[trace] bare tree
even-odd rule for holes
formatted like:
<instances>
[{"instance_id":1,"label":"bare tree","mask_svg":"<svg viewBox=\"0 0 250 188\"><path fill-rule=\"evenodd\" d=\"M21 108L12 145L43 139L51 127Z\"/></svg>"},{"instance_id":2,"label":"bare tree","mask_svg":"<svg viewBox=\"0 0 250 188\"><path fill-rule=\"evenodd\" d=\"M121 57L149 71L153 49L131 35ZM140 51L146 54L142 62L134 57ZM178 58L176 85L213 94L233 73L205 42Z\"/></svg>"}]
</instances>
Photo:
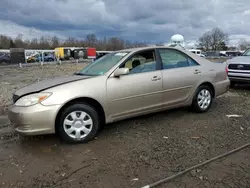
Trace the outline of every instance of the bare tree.
<instances>
[{"instance_id":1,"label":"bare tree","mask_svg":"<svg viewBox=\"0 0 250 188\"><path fill-rule=\"evenodd\" d=\"M86 45L89 47L95 46L97 43L97 39L95 35L96 34L90 34L86 36Z\"/></svg>"},{"instance_id":2,"label":"bare tree","mask_svg":"<svg viewBox=\"0 0 250 188\"><path fill-rule=\"evenodd\" d=\"M11 38L3 35L0 35L0 48L2 49L6 49L10 48L10 44Z\"/></svg>"},{"instance_id":3,"label":"bare tree","mask_svg":"<svg viewBox=\"0 0 250 188\"><path fill-rule=\"evenodd\" d=\"M55 36L51 38L51 45L52 49L57 48L55 47L59 47L60 44L59 39L57 36Z\"/></svg>"},{"instance_id":4,"label":"bare tree","mask_svg":"<svg viewBox=\"0 0 250 188\"><path fill-rule=\"evenodd\" d=\"M64 43L63 44L64 47L72 47L76 46L77 40L73 37L68 37Z\"/></svg>"},{"instance_id":5,"label":"bare tree","mask_svg":"<svg viewBox=\"0 0 250 188\"><path fill-rule=\"evenodd\" d=\"M40 39L40 42L38 43L40 43L38 47L39 49L43 49L50 48L50 46L48 38L42 36Z\"/></svg>"},{"instance_id":6,"label":"bare tree","mask_svg":"<svg viewBox=\"0 0 250 188\"><path fill-rule=\"evenodd\" d=\"M38 49L39 47L39 43L37 38L33 38L35 39L32 39L30 43L29 48Z\"/></svg>"},{"instance_id":7,"label":"bare tree","mask_svg":"<svg viewBox=\"0 0 250 188\"><path fill-rule=\"evenodd\" d=\"M239 46L241 50L245 50L250 47L250 41L244 40L246 39L241 39L239 42L238 46Z\"/></svg>"},{"instance_id":8,"label":"bare tree","mask_svg":"<svg viewBox=\"0 0 250 188\"><path fill-rule=\"evenodd\" d=\"M227 40L228 42L228 35L222 31L222 30L218 28L214 28L211 32L211 46L213 51L220 50L220 48L221 44L226 42Z\"/></svg>"},{"instance_id":9,"label":"bare tree","mask_svg":"<svg viewBox=\"0 0 250 188\"><path fill-rule=\"evenodd\" d=\"M10 41L9 48L16 48L16 46L12 39Z\"/></svg>"},{"instance_id":10,"label":"bare tree","mask_svg":"<svg viewBox=\"0 0 250 188\"><path fill-rule=\"evenodd\" d=\"M23 40L23 36L24 35L20 34L14 39L14 42L16 46L16 47L21 48L21 47L24 48L27 46L25 45Z\"/></svg>"},{"instance_id":11,"label":"bare tree","mask_svg":"<svg viewBox=\"0 0 250 188\"><path fill-rule=\"evenodd\" d=\"M22 36L22 35L17 36L14 40L8 36L0 35L0 49L7 49L14 46L29 49L53 49L60 46L65 47L94 47L98 50L116 50L135 47L141 47L146 45L144 43L125 41L122 39L118 37L113 37L109 38L105 37L102 39L97 39L96 35L94 34L90 34L86 36L85 40L79 40L75 38L71 37L69 37L65 40L64 41L55 36L51 38L46 37L34 38L31 40L26 39L25 41Z\"/></svg>"},{"instance_id":12,"label":"bare tree","mask_svg":"<svg viewBox=\"0 0 250 188\"><path fill-rule=\"evenodd\" d=\"M214 51L219 50L223 47L224 48L222 44L225 44L228 40L228 35L222 31L222 30L218 28L215 28L210 31L205 32L199 39L199 47L206 51L210 50Z\"/></svg>"},{"instance_id":13,"label":"bare tree","mask_svg":"<svg viewBox=\"0 0 250 188\"><path fill-rule=\"evenodd\" d=\"M116 37L113 37L109 39L107 47L107 50L111 50L111 51L115 50L119 50L123 49L125 45L124 46L124 41Z\"/></svg>"},{"instance_id":14,"label":"bare tree","mask_svg":"<svg viewBox=\"0 0 250 188\"><path fill-rule=\"evenodd\" d=\"M199 44L198 46L202 49L206 51L208 51L210 49L211 41L211 36L209 31L207 32L205 32L199 39Z\"/></svg>"}]
</instances>

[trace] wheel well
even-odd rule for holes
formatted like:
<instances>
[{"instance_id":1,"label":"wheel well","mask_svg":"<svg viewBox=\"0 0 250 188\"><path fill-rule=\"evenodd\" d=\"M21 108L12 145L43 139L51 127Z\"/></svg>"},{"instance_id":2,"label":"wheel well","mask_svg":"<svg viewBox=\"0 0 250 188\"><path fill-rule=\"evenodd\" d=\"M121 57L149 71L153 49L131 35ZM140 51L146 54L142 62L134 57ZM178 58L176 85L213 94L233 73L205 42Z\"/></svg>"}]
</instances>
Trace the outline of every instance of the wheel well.
<instances>
[{"instance_id":1,"label":"wheel well","mask_svg":"<svg viewBox=\"0 0 250 188\"><path fill-rule=\"evenodd\" d=\"M55 121L55 129L57 133L57 126L59 122L59 118L63 110L69 106L77 103L83 103L88 104L97 110L98 114L101 119L101 125L102 125L106 122L104 109L103 108L101 104L97 101L94 99L86 97L81 97L83 98L77 98L70 101L65 104L64 105L59 111L57 114Z\"/></svg>"},{"instance_id":2,"label":"wheel well","mask_svg":"<svg viewBox=\"0 0 250 188\"><path fill-rule=\"evenodd\" d=\"M200 86L204 85L210 87L212 91L212 97L215 97L215 90L213 85L209 82L205 82L200 85Z\"/></svg>"}]
</instances>

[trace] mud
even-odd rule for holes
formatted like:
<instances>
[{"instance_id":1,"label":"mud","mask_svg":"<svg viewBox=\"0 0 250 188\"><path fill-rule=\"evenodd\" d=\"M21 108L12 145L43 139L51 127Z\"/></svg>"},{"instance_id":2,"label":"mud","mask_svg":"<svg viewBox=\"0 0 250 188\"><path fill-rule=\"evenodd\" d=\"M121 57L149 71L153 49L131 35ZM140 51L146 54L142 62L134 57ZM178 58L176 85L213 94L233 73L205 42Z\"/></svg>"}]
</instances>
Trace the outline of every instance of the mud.
<instances>
[{"instance_id":1,"label":"mud","mask_svg":"<svg viewBox=\"0 0 250 188\"><path fill-rule=\"evenodd\" d=\"M172 110L140 117L108 125L100 133L95 140L87 144L69 145L60 142L59 138L53 135L30 137L22 137L15 133L5 116L0 116L0 188L7 188L11 187L32 188L71 187L98 188L129 187L141 187L174 174L189 167L250 142L250 86L238 87L213 101L212 107L207 113L201 114L194 113L185 108ZM250 186L250 147L216 161L199 169L194 170L170 182L163 184L157 187L194 187L198 188L209 187L239 187L244 188ZM28 83L39 78L51 76L49 71L54 70L53 76L57 74L70 74L79 68L70 65L67 69L62 67L37 70L33 72L28 70L23 73L19 69L14 73L10 72L5 76L13 77L15 73L21 80L21 84L17 79L8 80L9 84L6 92L10 95L15 88ZM243 117L229 118L225 115L237 114ZM0 98L8 106L9 99ZM8 79L4 77L5 82Z\"/></svg>"}]
</instances>

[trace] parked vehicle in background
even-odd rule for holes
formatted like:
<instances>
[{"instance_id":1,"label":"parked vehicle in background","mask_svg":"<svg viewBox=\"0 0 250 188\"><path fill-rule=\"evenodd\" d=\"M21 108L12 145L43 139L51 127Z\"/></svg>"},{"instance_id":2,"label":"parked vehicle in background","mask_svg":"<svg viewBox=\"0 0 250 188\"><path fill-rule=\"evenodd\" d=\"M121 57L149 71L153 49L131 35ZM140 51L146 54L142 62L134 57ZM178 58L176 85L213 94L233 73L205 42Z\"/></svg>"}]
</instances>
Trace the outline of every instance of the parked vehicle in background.
<instances>
[{"instance_id":1,"label":"parked vehicle in background","mask_svg":"<svg viewBox=\"0 0 250 188\"><path fill-rule=\"evenodd\" d=\"M104 56L105 55L112 53L112 51L98 51L96 52L96 56L95 60L96 60Z\"/></svg>"},{"instance_id":2,"label":"parked vehicle in background","mask_svg":"<svg viewBox=\"0 0 250 188\"><path fill-rule=\"evenodd\" d=\"M47 62L55 61L56 59L55 60L55 55L52 53L45 53L44 56L44 61Z\"/></svg>"},{"instance_id":3,"label":"parked vehicle in background","mask_svg":"<svg viewBox=\"0 0 250 188\"><path fill-rule=\"evenodd\" d=\"M96 49L94 48L86 47L88 48L78 47L57 47L59 48L55 48L55 55L57 59L62 60L77 59L79 58L79 54L82 54L82 57L80 58L87 59L95 59L96 57Z\"/></svg>"},{"instance_id":4,"label":"parked vehicle in background","mask_svg":"<svg viewBox=\"0 0 250 188\"><path fill-rule=\"evenodd\" d=\"M226 51L226 55L229 57L233 57L240 56L243 54L239 51Z\"/></svg>"},{"instance_id":5,"label":"parked vehicle in background","mask_svg":"<svg viewBox=\"0 0 250 188\"><path fill-rule=\"evenodd\" d=\"M26 59L27 63L38 62L42 61L43 60L44 62L48 62L55 61L55 55L52 53L43 53L43 57L42 58L42 53L36 53L30 56L26 56Z\"/></svg>"},{"instance_id":6,"label":"parked vehicle in background","mask_svg":"<svg viewBox=\"0 0 250 188\"><path fill-rule=\"evenodd\" d=\"M205 57L205 56L202 52L201 50L197 49L191 49L188 51L190 51L195 54L201 57Z\"/></svg>"},{"instance_id":7,"label":"parked vehicle in background","mask_svg":"<svg viewBox=\"0 0 250 188\"><path fill-rule=\"evenodd\" d=\"M235 87L233 86L237 83L250 83L250 48L249 48L240 56L235 57L231 59L230 59L226 62L228 66L228 75L231 82L231 87Z\"/></svg>"},{"instance_id":8,"label":"parked vehicle in background","mask_svg":"<svg viewBox=\"0 0 250 188\"><path fill-rule=\"evenodd\" d=\"M211 58L215 58L226 57L228 56L224 53L223 53L216 51L210 51L205 53L206 57Z\"/></svg>"},{"instance_id":9,"label":"parked vehicle in background","mask_svg":"<svg viewBox=\"0 0 250 188\"><path fill-rule=\"evenodd\" d=\"M73 56L73 51L71 51L75 49L75 48L73 49L69 47L57 47L59 48L55 48L55 55L58 60L69 60L71 56L72 58Z\"/></svg>"},{"instance_id":10,"label":"parked vehicle in background","mask_svg":"<svg viewBox=\"0 0 250 188\"><path fill-rule=\"evenodd\" d=\"M56 133L65 141L71 143L86 142L92 140L105 123L110 123L137 116L179 107L186 106L190 106L195 111L201 113L206 112L210 107L214 98L228 91L230 82L227 75L227 66L224 64L213 63L192 53L182 48L172 47L145 47L122 50L110 53L90 64L74 75L55 78L56 79L46 80L29 85L16 91L13 96L13 103L9 108L9 118L14 125L19 133L26 135L34 135Z\"/></svg>"},{"instance_id":11,"label":"parked vehicle in background","mask_svg":"<svg viewBox=\"0 0 250 188\"><path fill-rule=\"evenodd\" d=\"M29 63L35 62L39 62L39 59L40 53L35 53L29 56L26 56L26 62Z\"/></svg>"},{"instance_id":12,"label":"parked vehicle in background","mask_svg":"<svg viewBox=\"0 0 250 188\"><path fill-rule=\"evenodd\" d=\"M10 63L10 54L8 53L4 53L0 54L0 64L2 64L2 65Z\"/></svg>"}]
</instances>

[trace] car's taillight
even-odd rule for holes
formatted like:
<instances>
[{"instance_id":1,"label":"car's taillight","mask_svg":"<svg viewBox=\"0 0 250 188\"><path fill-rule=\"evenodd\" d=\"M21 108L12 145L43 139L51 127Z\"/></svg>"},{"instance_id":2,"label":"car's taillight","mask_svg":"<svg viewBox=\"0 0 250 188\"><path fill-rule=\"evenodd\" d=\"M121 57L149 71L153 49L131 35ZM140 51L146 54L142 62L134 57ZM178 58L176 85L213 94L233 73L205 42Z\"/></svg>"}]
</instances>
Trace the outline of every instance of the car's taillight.
<instances>
[{"instance_id":1,"label":"car's taillight","mask_svg":"<svg viewBox=\"0 0 250 188\"><path fill-rule=\"evenodd\" d=\"M225 72L226 72L225 79L228 79L228 65L226 65Z\"/></svg>"}]
</instances>

